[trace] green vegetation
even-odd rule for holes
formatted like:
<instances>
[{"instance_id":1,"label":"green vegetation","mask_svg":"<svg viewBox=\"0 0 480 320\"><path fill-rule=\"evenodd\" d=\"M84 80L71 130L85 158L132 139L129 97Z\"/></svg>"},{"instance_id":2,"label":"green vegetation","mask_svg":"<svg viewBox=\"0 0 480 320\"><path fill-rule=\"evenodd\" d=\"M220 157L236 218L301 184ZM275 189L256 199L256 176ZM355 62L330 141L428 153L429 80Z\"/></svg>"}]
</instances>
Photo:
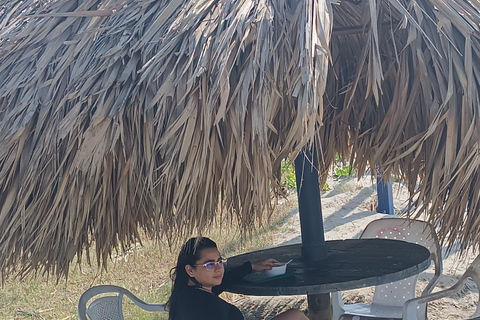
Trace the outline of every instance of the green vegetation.
<instances>
[{"instance_id":1,"label":"green vegetation","mask_svg":"<svg viewBox=\"0 0 480 320\"><path fill-rule=\"evenodd\" d=\"M292 163L288 159L284 159L283 161L282 159L281 173L282 177L281 186L282 186L290 190L295 190L296 192L296 179L294 167ZM325 182L322 188L322 192L330 189L330 186L326 183Z\"/></svg>"},{"instance_id":2,"label":"green vegetation","mask_svg":"<svg viewBox=\"0 0 480 320\"><path fill-rule=\"evenodd\" d=\"M351 166L347 165L343 167L337 167L335 168L333 176L334 176L336 180L349 177L355 173L356 172L355 169L350 168L350 167Z\"/></svg>"},{"instance_id":3,"label":"green vegetation","mask_svg":"<svg viewBox=\"0 0 480 320\"><path fill-rule=\"evenodd\" d=\"M351 176L356 173L356 170L351 168L348 164L345 163L345 161L342 161L340 155L336 154L333 166L333 177L337 180L350 177Z\"/></svg>"},{"instance_id":4,"label":"green vegetation","mask_svg":"<svg viewBox=\"0 0 480 320\"><path fill-rule=\"evenodd\" d=\"M282 160L281 170L282 180L281 184L282 186L287 188L290 190L296 190L296 179L294 167L292 164L289 160L290 159L286 159Z\"/></svg>"},{"instance_id":5,"label":"green vegetation","mask_svg":"<svg viewBox=\"0 0 480 320\"><path fill-rule=\"evenodd\" d=\"M290 190L295 190L296 192L296 179L294 167L290 161L289 159L285 159L283 160L282 161L281 172L282 178L281 185L286 188ZM329 187L328 183L324 183L323 188L322 186L322 191L325 191L330 190L330 185Z\"/></svg>"}]
</instances>

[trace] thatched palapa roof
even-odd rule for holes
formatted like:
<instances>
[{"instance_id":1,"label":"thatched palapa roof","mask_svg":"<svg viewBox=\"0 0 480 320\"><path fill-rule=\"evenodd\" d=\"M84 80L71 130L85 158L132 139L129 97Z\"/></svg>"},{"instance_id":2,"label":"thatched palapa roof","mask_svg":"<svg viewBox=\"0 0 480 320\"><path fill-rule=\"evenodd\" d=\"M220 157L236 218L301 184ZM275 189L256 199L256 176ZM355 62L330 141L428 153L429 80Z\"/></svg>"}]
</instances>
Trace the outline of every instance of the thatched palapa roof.
<instances>
[{"instance_id":1,"label":"thatched palapa roof","mask_svg":"<svg viewBox=\"0 0 480 320\"><path fill-rule=\"evenodd\" d=\"M114 248L136 242L140 231L172 238L207 228L219 212L245 230L271 208L271 192L279 187L278 174L282 158L293 158L313 140L319 149L320 171L324 174L337 153L352 160L352 166L362 173L368 168L380 165L387 176L399 173L408 184L417 207L423 208L439 230L440 237L450 244L459 239L464 247L478 243L480 223L476 222L479 194L478 111L479 3L475 1L430 1L382 0L359 1L205 0L30 1L2 3L0 14L0 267L4 273L18 266L23 273L38 269L59 275L67 274L69 263L95 240L97 258L103 266Z\"/></svg>"}]
</instances>

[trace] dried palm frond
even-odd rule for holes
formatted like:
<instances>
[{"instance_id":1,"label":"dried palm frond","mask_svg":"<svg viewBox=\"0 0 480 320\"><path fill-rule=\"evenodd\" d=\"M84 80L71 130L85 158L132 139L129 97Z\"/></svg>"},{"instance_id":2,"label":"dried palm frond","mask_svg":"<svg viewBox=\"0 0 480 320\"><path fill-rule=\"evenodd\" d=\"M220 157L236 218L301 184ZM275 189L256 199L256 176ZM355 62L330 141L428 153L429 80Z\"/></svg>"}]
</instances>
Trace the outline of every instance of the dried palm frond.
<instances>
[{"instance_id":1,"label":"dried palm frond","mask_svg":"<svg viewBox=\"0 0 480 320\"><path fill-rule=\"evenodd\" d=\"M324 172L337 153L350 157L353 166L362 174L369 165L374 173L379 164L385 175L398 174L407 182L411 195L411 206L420 210L411 212L414 217L425 213L438 230L440 238L447 246L459 242L463 250L473 245L477 249L480 242L479 205L480 185L477 181L480 161L479 146L479 60L480 48L479 37L480 15L478 2L460 1L390 1L347 2L333 8L334 21L331 45L333 67L329 72L325 97L325 102L324 126L318 134L324 151Z\"/></svg>"},{"instance_id":2,"label":"dried palm frond","mask_svg":"<svg viewBox=\"0 0 480 320\"><path fill-rule=\"evenodd\" d=\"M118 1L34 1L3 5L0 14L0 230L0 269L4 272L20 264L22 273L37 270L64 276L72 259L95 240L98 263L105 266L113 249L137 241L141 229L153 236L179 237L208 228L219 212L246 231L270 209L271 188L277 189L281 159L295 157L307 144L316 143L321 173L325 174L337 154L348 160L360 174L380 166L386 178L398 173L408 184L413 207L425 212L447 246L459 241L463 249L479 243L478 201L479 135L478 102L480 12L478 1L403 0L297 1L290 0Z\"/></svg>"},{"instance_id":3,"label":"dried palm frond","mask_svg":"<svg viewBox=\"0 0 480 320\"><path fill-rule=\"evenodd\" d=\"M281 159L298 152L314 135L320 113L328 61L328 48L331 27L329 3L286 1L164 1L152 0L120 1L63 1L32 1L16 5L7 2L1 13L0 54L0 188L0 269L4 271L21 263L20 274L36 270L65 275L73 258L95 241L98 264L105 266L112 250L120 246L126 247L140 237L139 231L175 238L209 227L219 212L245 230L271 210L271 190L279 187L277 172Z\"/></svg>"}]
</instances>

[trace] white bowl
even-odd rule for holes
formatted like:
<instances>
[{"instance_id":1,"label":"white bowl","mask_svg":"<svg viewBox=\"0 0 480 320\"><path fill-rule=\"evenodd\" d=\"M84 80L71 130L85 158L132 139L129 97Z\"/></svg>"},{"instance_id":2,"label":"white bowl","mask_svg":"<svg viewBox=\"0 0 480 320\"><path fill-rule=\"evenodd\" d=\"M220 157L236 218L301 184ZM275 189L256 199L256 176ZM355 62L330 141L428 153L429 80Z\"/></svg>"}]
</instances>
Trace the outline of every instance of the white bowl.
<instances>
[{"instance_id":1,"label":"white bowl","mask_svg":"<svg viewBox=\"0 0 480 320\"><path fill-rule=\"evenodd\" d=\"M265 270L266 275L269 277L271 277L281 275L285 273L287 265L284 263L276 263L274 267L273 266L271 270Z\"/></svg>"}]
</instances>

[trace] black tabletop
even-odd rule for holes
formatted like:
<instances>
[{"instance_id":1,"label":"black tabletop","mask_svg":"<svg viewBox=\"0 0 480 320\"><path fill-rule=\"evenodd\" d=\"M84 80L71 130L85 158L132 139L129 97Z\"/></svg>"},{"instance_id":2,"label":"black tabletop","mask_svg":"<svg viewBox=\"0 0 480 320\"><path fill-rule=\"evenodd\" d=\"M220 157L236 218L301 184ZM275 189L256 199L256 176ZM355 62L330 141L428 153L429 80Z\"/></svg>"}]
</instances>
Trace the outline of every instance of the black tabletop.
<instances>
[{"instance_id":1,"label":"black tabletop","mask_svg":"<svg viewBox=\"0 0 480 320\"><path fill-rule=\"evenodd\" d=\"M293 261L288 265L289 269L293 269L293 276L260 283L255 283L244 280L227 289L231 292L250 295L288 295L325 293L377 285L400 280L419 273L427 269L430 265L430 253L428 249L419 245L398 240L378 239L351 239L327 241L328 257L320 262L312 265L303 262L301 254L301 244L289 245L262 250L231 257L228 261L228 269L240 265L246 261L255 261L272 258L285 262L293 258Z\"/></svg>"}]
</instances>

